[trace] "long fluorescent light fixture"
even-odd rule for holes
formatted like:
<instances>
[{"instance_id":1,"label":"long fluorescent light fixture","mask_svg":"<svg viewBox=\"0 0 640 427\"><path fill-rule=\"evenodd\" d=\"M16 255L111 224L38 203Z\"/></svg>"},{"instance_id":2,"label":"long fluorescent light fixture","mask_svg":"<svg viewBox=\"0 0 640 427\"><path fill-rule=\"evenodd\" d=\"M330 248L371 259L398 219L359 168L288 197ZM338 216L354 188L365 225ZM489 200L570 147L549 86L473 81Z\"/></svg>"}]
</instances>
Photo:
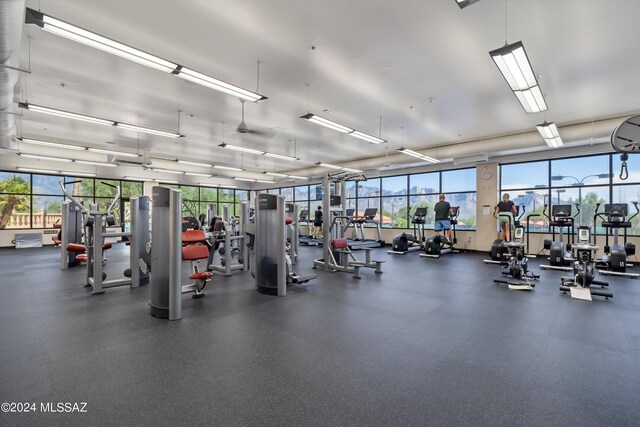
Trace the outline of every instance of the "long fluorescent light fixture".
<instances>
[{"instance_id":1,"label":"long fluorescent light fixture","mask_svg":"<svg viewBox=\"0 0 640 427\"><path fill-rule=\"evenodd\" d=\"M397 150L404 154L412 156L428 162L435 163L439 163L440 161L436 159L422 154L412 150L405 148L401 148Z\"/></svg>"},{"instance_id":2,"label":"long fluorescent light fixture","mask_svg":"<svg viewBox=\"0 0 640 427\"><path fill-rule=\"evenodd\" d=\"M340 170L343 169L341 166L339 166L331 164L325 163L319 163L321 162L317 163L318 166L327 168L332 169Z\"/></svg>"},{"instance_id":3,"label":"long fluorescent light fixture","mask_svg":"<svg viewBox=\"0 0 640 427\"><path fill-rule=\"evenodd\" d=\"M185 174L183 173L185 172L166 169L155 168L151 168L152 171L163 173L178 174Z\"/></svg>"},{"instance_id":4,"label":"long fluorescent light fixture","mask_svg":"<svg viewBox=\"0 0 640 427\"><path fill-rule=\"evenodd\" d=\"M294 161L298 161L298 158L291 156L284 155L273 153L268 152L264 152L264 156L274 158L285 160Z\"/></svg>"},{"instance_id":5,"label":"long fluorescent light fixture","mask_svg":"<svg viewBox=\"0 0 640 427\"><path fill-rule=\"evenodd\" d=\"M122 152L123 151L105 149L88 147L87 150L91 152L105 154L109 154L118 156L123 157L137 158L142 157L141 155L136 153Z\"/></svg>"},{"instance_id":6,"label":"long fluorescent light fixture","mask_svg":"<svg viewBox=\"0 0 640 427\"><path fill-rule=\"evenodd\" d=\"M386 142L386 141L380 138L361 132L356 130L348 134L351 136L364 140L368 142L377 144Z\"/></svg>"},{"instance_id":7,"label":"long fluorescent light fixture","mask_svg":"<svg viewBox=\"0 0 640 427\"><path fill-rule=\"evenodd\" d=\"M40 160L58 161L63 162L73 162L73 160L72 159L57 157L39 155L23 153L18 153L18 155L22 157L35 159Z\"/></svg>"},{"instance_id":8,"label":"long fluorescent light fixture","mask_svg":"<svg viewBox=\"0 0 640 427\"><path fill-rule=\"evenodd\" d=\"M300 117L310 122L341 132L346 134L350 133L354 131L354 129L347 127L336 122L332 121L311 113L306 114Z\"/></svg>"},{"instance_id":9,"label":"long fluorescent light fixture","mask_svg":"<svg viewBox=\"0 0 640 427\"><path fill-rule=\"evenodd\" d=\"M214 165L212 167L215 169L217 169L231 171L241 171L244 169L240 168L227 166L219 165Z\"/></svg>"},{"instance_id":10,"label":"long fluorescent light fixture","mask_svg":"<svg viewBox=\"0 0 640 427\"><path fill-rule=\"evenodd\" d=\"M229 185L223 184L211 183L199 182L200 187L201 186L210 187L215 187L219 188L222 187L223 189L226 188L238 188L238 186L236 185Z\"/></svg>"},{"instance_id":11,"label":"long fluorescent light fixture","mask_svg":"<svg viewBox=\"0 0 640 427\"><path fill-rule=\"evenodd\" d=\"M456 0L457 5L462 9L479 1L480 0Z\"/></svg>"},{"instance_id":12,"label":"long fluorescent light fixture","mask_svg":"<svg viewBox=\"0 0 640 427\"><path fill-rule=\"evenodd\" d=\"M86 149L85 147L48 141L39 140L28 138L17 138L23 143L33 145L47 146L64 149L74 150L81 151L85 151Z\"/></svg>"},{"instance_id":13,"label":"long fluorescent light fixture","mask_svg":"<svg viewBox=\"0 0 640 427\"><path fill-rule=\"evenodd\" d=\"M38 173L55 174L59 174L69 176L95 177L98 174L92 173L81 172L61 171L53 170L37 169L31 168L17 167L16 169L20 171L27 172Z\"/></svg>"},{"instance_id":14,"label":"long fluorescent light fixture","mask_svg":"<svg viewBox=\"0 0 640 427\"><path fill-rule=\"evenodd\" d=\"M307 180L310 178L306 177L293 175L288 175L289 178L297 179L302 180Z\"/></svg>"},{"instance_id":15,"label":"long fluorescent light fixture","mask_svg":"<svg viewBox=\"0 0 640 427\"><path fill-rule=\"evenodd\" d=\"M254 179L238 177L234 177L235 180L241 181L252 182L256 182L256 180Z\"/></svg>"},{"instance_id":16,"label":"long fluorescent light fixture","mask_svg":"<svg viewBox=\"0 0 640 427\"><path fill-rule=\"evenodd\" d=\"M538 131L541 135L548 146L552 148L558 148L564 145L562 140L560 136L556 125L554 122L550 123L545 122L536 126Z\"/></svg>"},{"instance_id":17,"label":"long fluorescent light fixture","mask_svg":"<svg viewBox=\"0 0 640 427\"><path fill-rule=\"evenodd\" d=\"M363 170L356 169L352 168L343 167L342 170L353 173L363 173Z\"/></svg>"},{"instance_id":18,"label":"long fluorescent light fixture","mask_svg":"<svg viewBox=\"0 0 640 427\"><path fill-rule=\"evenodd\" d=\"M209 174L193 172L184 172L184 174L189 176L206 177L210 177L213 175Z\"/></svg>"},{"instance_id":19,"label":"long fluorescent light fixture","mask_svg":"<svg viewBox=\"0 0 640 427\"><path fill-rule=\"evenodd\" d=\"M209 168L213 166L211 164L196 162L184 160L177 160L177 163L186 165L202 167Z\"/></svg>"},{"instance_id":20,"label":"long fluorescent light fixture","mask_svg":"<svg viewBox=\"0 0 640 427\"><path fill-rule=\"evenodd\" d=\"M534 113L548 110L547 105L523 45L521 41L515 43L507 45L489 52L490 56L496 64L505 79L527 113Z\"/></svg>"},{"instance_id":21,"label":"long fluorescent light fixture","mask_svg":"<svg viewBox=\"0 0 640 427\"><path fill-rule=\"evenodd\" d=\"M147 182L154 181L154 179L150 178L146 178L129 176L125 176L122 178L126 180L143 181Z\"/></svg>"},{"instance_id":22,"label":"long fluorescent light fixture","mask_svg":"<svg viewBox=\"0 0 640 427\"><path fill-rule=\"evenodd\" d=\"M264 180L257 179L256 182L261 183L272 184L276 183L274 181Z\"/></svg>"},{"instance_id":23,"label":"long fluorescent light fixture","mask_svg":"<svg viewBox=\"0 0 640 427\"><path fill-rule=\"evenodd\" d=\"M108 119L97 118L92 116L67 111L24 102L19 102L18 105L21 108L37 112L93 123L119 127L126 129L134 130L145 133L169 137L172 138L179 138L185 136L178 133L164 131L141 126L128 124Z\"/></svg>"},{"instance_id":24,"label":"long fluorescent light fixture","mask_svg":"<svg viewBox=\"0 0 640 427\"><path fill-rule=\"evenodd\" d=\"M267 175L273 176L276 177L289 177L287 176L289 175L280 173L272 172L263 172Z\"/></svg>"},{"instance_id":25,"label":"long fluorescent light fixture","mask_svg":"<svg viewBox=\"0 0 640 427\"><path fill-rule=\"evenodd\" d=\"M118 167L118 165L113 163L101 162L85 160L74 160L75 163L91 165L97 166L112 167Z\"/></svg>"},{"instance_id":26,"label":"long fluorescent light fixture","mask_svg":"<svg viewBox=\"0 0 640 427\"><path fill-rule=\"evenodd\" d=\"M367 134L340 124L336 122L324 118L312 113L309 113L300 117L310 122L335 130L339 132L347 134L366 141L377 144L386 142L386 140Z\"/></svg>"},{"instance_id":27,"label":"long fluorescent light fixture","mask_svg":"<svg viewBox=\"0 0 640 427\"><path fill-rule=\"evenodd\" d=\"M80 151L87 151L104 154L110 154L119 156L124 157L133 157L135 158L142 157L140 154L125 152L115 150L101 149L99 148L85 147L55 142L34 139L28 138L17 138L23 143L33 145L48 146L57 148L73 150Z\"/></svg>"},{"instance_id":28,"label":"long fluorescent light fixture","mask_svg":"<svg viewBox=\"0 0 640 427\"><path fill-rule=\"evenodd\" d=\"M218 145L220 146L220 147L252 154L262 155L266 152L263 151L250 148L233 145L223 143Z\"/></svg>"},{"instance_id":29,"label":"long fluorescent light fixture","mask_svg":"<svg viewBox=\"0 0 640 427\"><path fill-rule=\"evenodd\" d=\"M44 30L120 57L157 70L174 75L197 84L217 90L249 101L256 102L267 98L261 95L203 74L183 66L110 39L55 18L30 8L26 8L25 23L37 25Z\"/></svg>"}]
</instances>

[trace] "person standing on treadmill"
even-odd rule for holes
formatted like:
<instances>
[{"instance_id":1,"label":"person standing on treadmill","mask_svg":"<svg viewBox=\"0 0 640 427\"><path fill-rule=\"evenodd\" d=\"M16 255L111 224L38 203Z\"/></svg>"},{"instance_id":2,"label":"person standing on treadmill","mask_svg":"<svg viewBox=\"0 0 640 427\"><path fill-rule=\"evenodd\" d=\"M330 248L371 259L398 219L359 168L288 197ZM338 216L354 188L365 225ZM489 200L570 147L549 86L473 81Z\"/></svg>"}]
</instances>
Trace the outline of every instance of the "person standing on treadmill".
<instances>
[{"instance_id":1,"label":"person standing on treadmill","mask_svg":"<svg viewBox=\"0 0 640 427\"><path fill-rule=\"evenodd\" d=\"M445 195L440 193L439 200L434 206L435 218L434 230L436 235L439 236L441 231L445 229L445 236L450 243L451 239L451 224L449 214L451 207L449 203L445 199Z\"/></svg>"},{"instance_id":2,"label":"person standing on treadmill","mask_svg":"<svg viewBox=\"0 0 640 427\"><path fill-rule=\"evenodd\" d=\"M312 237L316 239L320 238L322 234L323 216L322 208L323 207L319 206L318 207L314 214L314 225L312 233Z\"/></svg>"}]
</instances>

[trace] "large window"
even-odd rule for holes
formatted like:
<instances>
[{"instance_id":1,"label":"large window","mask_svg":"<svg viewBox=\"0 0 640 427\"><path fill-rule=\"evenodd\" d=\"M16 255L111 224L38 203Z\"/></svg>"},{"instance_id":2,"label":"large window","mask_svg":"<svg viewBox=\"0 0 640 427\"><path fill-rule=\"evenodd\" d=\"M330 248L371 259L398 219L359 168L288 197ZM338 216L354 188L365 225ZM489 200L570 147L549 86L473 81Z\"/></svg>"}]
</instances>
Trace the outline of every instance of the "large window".
<instances>
[{"instance_id":1,"label":"large window","mask_svg":"<svg viewBox=\"0 0 640 427\"><path fill-rule=\"evenodd\" d=\"M132 196L142 195L143 187L141 182L67 176L5 172L0 171L0 229L51 228L61 221L61 205L66 200L59 183L67 183L64 188L80 202L86 205L95 203L99 209L107 209L120 187L121 197L114 205L113 213L119 221L123 221L121 210L122 202Z\"/></svg>"},{"instance_id":2,"label":"large window","mask_svg":"<svg viewBox=\"0 0 640 427\"><path fill-rule=\"evenodd\" d=\"M543 213L544 207L560 204L571 204L576 226L589 226L593 231L596 206L600 203L600 212L603 212L605 203L628 203L630 217L636 212L632 202L640 199L640 165L630 161L628 179L622 180L619 176L621 163L618 154L607 154L523 163L501 165L501 192L509 194L516 205L525 207L523 222L530 216L531 232L548 232L548 222ZM640 235L640 218L636 217L632 219L632 227L628 233ZM596 233L601 234L605 231L597 219Z\"/></svg>"}]
</instances>

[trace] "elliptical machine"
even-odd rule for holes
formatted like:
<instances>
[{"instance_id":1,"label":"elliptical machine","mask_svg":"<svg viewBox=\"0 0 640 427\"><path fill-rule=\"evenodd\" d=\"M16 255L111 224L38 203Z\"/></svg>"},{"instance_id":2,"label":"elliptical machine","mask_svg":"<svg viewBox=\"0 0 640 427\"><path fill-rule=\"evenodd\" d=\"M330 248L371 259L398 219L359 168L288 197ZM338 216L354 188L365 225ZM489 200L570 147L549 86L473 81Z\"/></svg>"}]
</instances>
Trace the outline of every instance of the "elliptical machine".
<instances>
[{"instance_id":1,"label":"elliptical machine","mask_svg":"<svg viewBox=\"0 0 640 427\"><path fill-rule=\"evenodd\" d=\"M572 268L572 276L562 276L560 290L565 294L569 291L572 298L592 301L592 295L602 296L606 299L612 298L614 294L610 291L603 288L610 286L609 283L595 279L596 272L595 263L595 253L600 247L590 242L589 227L579 227L578 234L578 243L572 245L572 249L575 253ZM600 286L600 288L595 288L591 286Z\"/></svg>"},{"instance_id":2,"label":"elliptical machine","mask_svg":"<svg viewBox=\"0 0 640 427\"><path fill-rule=\"evenodd\" d=\"M540 265L540 269L549 269L571 271L574 259L571 251L572 245L575 241L575 218L580 212L579 204L575 203L576 213L572 216L572 207L570 204L560 205L552 205L550 217L547 211L548 205L544 205L543 214L549 221L549 226L552 232L552 240L544 239L544 249L549 251L549 265ZM564 229L567 228L567 243L564 242ZM558 231L559 240L555 241L556 227Z\"/></svg>"},{"instance_id":3,"label":"elliptical machine","mask_svg":"<svg viewBox=\"0 0 640 427\"><path fill-rule=\"evenodd\" d=\"M492 244L489 254L491 259L482 260L487 264L498 264L502 266L510 260L510 248L505 245L506 241L502 239L496 239ZM494 218L498 219L500 217L507 217L509 221L509 226L514 232L518 228L524 228L521 224L521 220L524 215L526 210L524 205L516 205L516 217L515 219L510 215L502 213L497 215L496 216L494 208ZM520 208L522 209L520 214Z\"/></svg>"},{"instance_id":4,"label":"elliptical machine","mask_svg":"<svg viewBox=\"0 0 640 427\"><path fill-rule=\"evenodd\" d=\"M510 290L531 290L536 284L532 281L539 278L540 276L528 270L528 259L524 249L526 245L524 241L524 226L518 224L514 230L513 241L504 242L504 246L508 248L510 257L509 260L500 265L507 270L501 272L504 275L511 276L510 278L502 277L494 279L494 283L499 283L507 284Z\"/></svg>"},{"instance_id":5,"label":"elliptical machine","mask_svg":"<svg viewBox=\"0 0 640 427\"><path fill-rule=\"evenodd\" d=\"M602 275L614 275L632 278L638 278L640 274L626 272L626 268L633 266L627 262L627 257L635 255L635 245L627 241L627 231L631 226L631 220L640 212L638 208L638 202L632 202L637 213L628 218L628 205L625 203L605 204L603 213L598 212L600 204L596 204L596 211L594 217L594 230L597 224L597 218L601 219L601 225L606 228L606 243L604 249L604 255L601 260L596 260L596 267ZM619 244L619 230L624 228L624 244ZM613 245L609 247L609 234L613 233ZM594 233L594 245L596 242L596 236Z\"/></svg>"},{"instance_id":6,"label":"elliptical machine","mask_svg":"<svg viewBox=\"0 0 640 427\"><path fill-rule=\"evenodd\" d=\"M449 218L452 228L453 238L451 242L443 235L430 236L425 242L424 249L424 253L419 254L422 257L438 258L442 255L449 253L453 253L460 252L454 246L457 242L456 230L457 220L460 213L460 209L457 205L456 207L450 207L449 214Z\"/></svg>"},{"instance_id":7,"label":"elliptical machine","mask_svg":"<svg viewBox=\"0 0 640 427\"><path fill-rule=\"evenodd\" d=\"M425 239L425 226L428 207L417 207L413 215L410 215L413 226L413 234L403 233L395 237L392 242L392 250L388 251L389 254L402 255L415 250L423 250Z\"/></svg>"}]
</instances>

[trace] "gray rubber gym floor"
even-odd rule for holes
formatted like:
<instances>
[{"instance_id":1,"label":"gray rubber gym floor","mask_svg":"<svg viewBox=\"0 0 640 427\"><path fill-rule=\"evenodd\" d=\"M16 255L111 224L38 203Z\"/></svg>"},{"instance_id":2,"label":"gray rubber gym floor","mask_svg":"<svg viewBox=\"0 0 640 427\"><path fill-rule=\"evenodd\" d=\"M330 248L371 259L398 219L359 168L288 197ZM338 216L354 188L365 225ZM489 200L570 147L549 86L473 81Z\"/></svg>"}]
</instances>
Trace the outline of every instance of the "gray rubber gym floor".
<instances>
[{"instance_id":1,"label":"gray rubber gym floor","mask_svg":"<svg viewBox=\"0 0 640 427\"><path fill-rule=\"evenodd\" d=\"M380 248L373 257L387 260L381 277L364 268L360 282L347 274L318 271L319 278L282 299L256 293L249 273L226 278L217 275L207 288L207 296L197 301L185 296L182 321L170 322L149 316L149 287L108 289L104 295L94 297L81 285L84 269L58 270L58 249L0 250L0 401L36 403L39 412L41 402L87 402L86 413L0 413L0 425L348 425L534 425L611 426L640 424L640 280L609 278L615 299L590 303L570 299L558 291L560 272L544 271L534 292L516 292L491 283L499 268L483 264L481 254L448 255L438 260L420 258L417 253L393 257ZM109 251L108 275L113 278L123 270L128 249L119 244ZM318 248L302 247L298 271L308 274Z\"/></svg>"}]
</instances>

